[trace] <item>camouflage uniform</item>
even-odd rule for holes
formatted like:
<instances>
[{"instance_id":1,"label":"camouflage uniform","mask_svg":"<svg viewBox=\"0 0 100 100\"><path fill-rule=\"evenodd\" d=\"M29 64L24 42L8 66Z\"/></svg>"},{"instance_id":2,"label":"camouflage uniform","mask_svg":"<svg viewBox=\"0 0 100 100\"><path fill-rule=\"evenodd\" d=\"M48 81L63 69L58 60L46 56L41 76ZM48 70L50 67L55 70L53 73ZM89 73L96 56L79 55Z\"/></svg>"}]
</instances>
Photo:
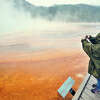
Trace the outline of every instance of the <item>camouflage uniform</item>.
<instances>
[{"instance_id":1,"label":"camouflage uniform","mask_svg":"<svg viewBox=\"0 0 100 100\"><path fill-rule=\"evenodd\" d=\"M89 40L91 41L90 43L87 39L83 39L81 40L83 49L89 57L90 59L88 69L88 73L92 75L96 78L99 78L100 80L100 33L98 33L96 37L90 37Z\"/></svg>"}]
</instances>

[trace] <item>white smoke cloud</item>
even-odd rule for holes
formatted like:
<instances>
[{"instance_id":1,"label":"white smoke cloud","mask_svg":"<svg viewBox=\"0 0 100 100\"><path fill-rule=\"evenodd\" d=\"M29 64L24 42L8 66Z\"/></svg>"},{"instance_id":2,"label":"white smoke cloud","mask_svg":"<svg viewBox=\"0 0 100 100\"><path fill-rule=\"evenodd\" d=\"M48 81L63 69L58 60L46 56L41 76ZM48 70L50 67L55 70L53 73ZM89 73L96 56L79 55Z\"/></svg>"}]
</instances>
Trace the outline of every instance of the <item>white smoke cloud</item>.
<instances>
[{"instance_id":1,"label":"white smoke cloud","mask_svg":"<svg viewBox=\"0 0 100 100\"><path fill-rule=\"evenodd\" d=\"M18 13L18 11L14 9L13 4L10 0L9 1L5 0L1 0L3 1L0 1L0 33L13 32L25 30L25 29L30 27L29 26L28 24L31 24L30 16L27 14L23 13L19 11Z\"/></svg>"},{"instance_id":2,"label":"white smoke cloud","mask_svg":"<svg viewBox=\"0 0 100 100\"><path fill-rule=\"evenodd\" d=\"M35 18L35 19L30 16L30 14L24 11L20 11L16 10L13 6L13 2L12 1L14 0L3 0L1 1L0 2L0 44L5 44L16 43L16 41L19 42L21 41L22 42L27 40L28 41L32 40L31 42L33 43L33 40L34 40L38 38L38 39L42 37L45 38L53 38L54 42L55 40L55 38L69 37L71 33L72 34L75 33L79 33L83 31L85 32L83 33L91 31L91 28L89 31L89 28L79 26L81 25L79 24L73 24L61 22L56 21L54 22L55 21L49 22L51 21L41 19L41 16L37 18ZM21 40L18 40L19 39ZM51 44L51 41L50 42Z\"/></svg>"},{"instance_id":3,"label":"white smoke cloud","mask_svg":"<svg viewBox=\"0 0 100 100\"><path fill-rule=\"evenodd\" d=\"M13 0L4 0L0 1L0 35L13 33L13 34L17 33L17 35L21 33L19 32L26 32L26 33L30 31L36 34L35 31L39 31L39 32L50 29L53 28L51 29L56 29L57 26L59 26L58 23L54 22L51 22L47 20L43 19L42 20L40 15L40 18L38 15L38 18L32 18L30 14L23 10L24 11L19 11L14 8L13 4ZM60 26L62 26L61 24Z\"/></svg>"}]
</instances>

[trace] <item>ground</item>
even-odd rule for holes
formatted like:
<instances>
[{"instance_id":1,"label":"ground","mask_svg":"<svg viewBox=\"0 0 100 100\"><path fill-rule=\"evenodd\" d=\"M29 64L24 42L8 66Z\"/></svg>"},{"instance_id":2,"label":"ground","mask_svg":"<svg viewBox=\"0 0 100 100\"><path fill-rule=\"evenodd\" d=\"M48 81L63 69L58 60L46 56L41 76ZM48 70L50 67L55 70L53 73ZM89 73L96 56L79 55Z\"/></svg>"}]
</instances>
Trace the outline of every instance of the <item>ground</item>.
<instances>
[{"instance_id":1,"label":"ground","mask_svg":"<svg viewBox=\"0 0 100 100\"><path fill-rule=\"evenodd\" d=\"M13 54L2 55L1 53L0 60L0 100L60 100L61 98L57 92L57 90L68 77L69 76L71 76L75 81L74 89L77 90L79 86L87 72L88 60L88 58L84 52L83 54L83 51L76 49L78 50L68 50L70 51L63 50L59 50L55 49L57 50L49 50L33 53L34 52L23 54L17 54L11 53ZM67 100L71 100L72 98L72 97L69 93L66 99Z\"/></svg>"}]
</instances>

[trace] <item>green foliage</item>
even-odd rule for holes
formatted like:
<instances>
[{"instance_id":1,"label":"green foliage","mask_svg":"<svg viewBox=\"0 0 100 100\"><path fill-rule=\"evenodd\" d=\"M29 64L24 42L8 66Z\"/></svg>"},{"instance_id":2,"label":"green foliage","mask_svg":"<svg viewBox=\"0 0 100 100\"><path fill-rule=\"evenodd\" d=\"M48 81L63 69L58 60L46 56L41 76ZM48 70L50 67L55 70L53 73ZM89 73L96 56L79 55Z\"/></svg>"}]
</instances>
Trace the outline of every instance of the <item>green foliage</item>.
<instances>
[{"instance_id":1,"label":"green foliage","mask_svg":"<svg viewBox=\"0 0 100 100\"><path fill-rule=\"evenodd\" d=\"M94 6L82 4L74 5L55 5L51 7L36 6L31 4L24 0L13 0L14 2L14 7L19 10L24 11L28 13L30 13L30 14L34 19L34 17L37 18L41 18L54 21L58 21L71 22L100 22L100 6Z\"/></svg>"}]
</instances>

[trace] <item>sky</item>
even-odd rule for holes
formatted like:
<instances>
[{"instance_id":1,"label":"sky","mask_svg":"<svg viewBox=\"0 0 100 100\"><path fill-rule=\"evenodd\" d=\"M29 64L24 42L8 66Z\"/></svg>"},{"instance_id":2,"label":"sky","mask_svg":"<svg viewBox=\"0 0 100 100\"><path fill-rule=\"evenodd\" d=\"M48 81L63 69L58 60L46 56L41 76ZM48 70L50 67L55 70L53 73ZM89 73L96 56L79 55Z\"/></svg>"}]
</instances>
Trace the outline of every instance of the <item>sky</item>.
<instances>
[{"instance_id":1,"label":"sky","mask_svg":"<svg viewBox=\"0 0 100 100\"><path fill-rule=\"evenodd\" d=\"M25 0L28 1L33 4L39 6L51 6L57 4L80 4L81 3L93 5L100 5L100 0Z\"/></svg>"}]
</instances>

